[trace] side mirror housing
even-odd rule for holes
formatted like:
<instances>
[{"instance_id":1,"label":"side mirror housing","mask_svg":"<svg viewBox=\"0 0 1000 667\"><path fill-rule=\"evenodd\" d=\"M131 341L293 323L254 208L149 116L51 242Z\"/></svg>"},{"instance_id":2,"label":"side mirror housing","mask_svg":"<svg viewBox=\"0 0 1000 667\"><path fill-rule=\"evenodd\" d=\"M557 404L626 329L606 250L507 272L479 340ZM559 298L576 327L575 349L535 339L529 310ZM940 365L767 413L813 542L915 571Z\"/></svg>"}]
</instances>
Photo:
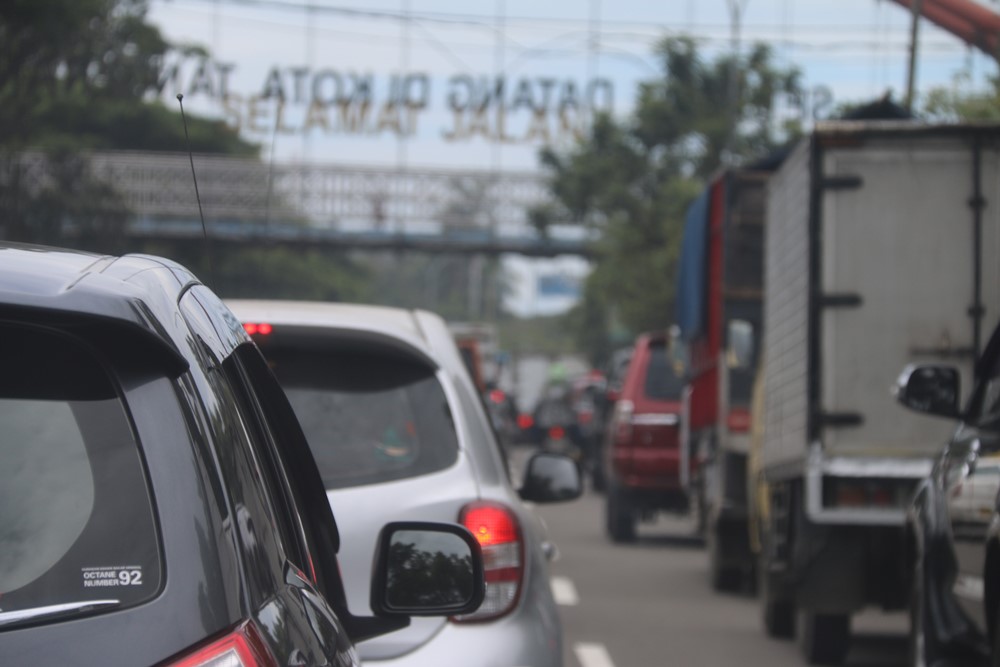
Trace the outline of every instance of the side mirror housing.
<instances>
[{"instance_id":1,"label":"side mirror housing","mask_svg":"<svg viewBox=\"0 0 1000 667\"><path fill-rule=\"evenodd\" d=\"M755 336L753 324L743 320L733 320L728 323L726 360L728 367L732 369L750 369L753 363L753 353L755 345Z\"/></svg>"},{"instance_id":2,"label":"side mirror housing","mask_svg":"<svg viewBox=\"0 0 1000 667\"><path fill-rule=\"evenodd\" d=\"M952 418L960 417L959 401L960 397L960 376L957 369L950 366L928 365L907 365L898 378L893 392L901 404L916 411L928 414Z\"/></svg>"},{"instance_id":3,"label":"side mirror housing","mask_svg":"<svg viewBox=\"0 0 1000 667\"><path fill-rule=\"evenodd\" d=\"M582 492L582 477L579 466L574 460L566 456L549 452L537 452L529 459L519 494L523 500L540 503L562 502L578 498Z\"/></svg>"},{"instance_id":4,"label":"side mirror housing","mask_svg":"<svg viewBox=\"0 0 1000 667\"><path fill-rule=\"evenodd\" d=\"M380 533L375 553L375 562L371 585L371 607L376 616L451 616L472 613L478 609L485 596L484 564L480 544L468 530L457 524L407 521L387 524Z\"/></svg>"}]
</instances>

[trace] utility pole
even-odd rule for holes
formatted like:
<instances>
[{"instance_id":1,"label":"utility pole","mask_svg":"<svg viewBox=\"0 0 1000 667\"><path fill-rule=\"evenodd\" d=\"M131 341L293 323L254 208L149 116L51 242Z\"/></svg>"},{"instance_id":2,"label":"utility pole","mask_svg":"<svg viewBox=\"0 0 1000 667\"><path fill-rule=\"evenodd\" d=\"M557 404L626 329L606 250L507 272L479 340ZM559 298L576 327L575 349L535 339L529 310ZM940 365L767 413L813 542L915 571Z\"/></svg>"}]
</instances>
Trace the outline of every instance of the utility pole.
<instances>
[{"instance_id":1,"label":"utility pole","mask_svg":"<svg viewBox=\"0 0 1000 667\"><path fill-rule=\"evenodd\" d=\"M589 8L587 57L586 64L586 83L588 87L592 85L598 74L600 46L601 0L591 0ZM594 123L593 108L587 107L587 118L588 130L592 128Z\"/></svg>"},{"instance_id":2,"label":"utility pole","mask_svg":"<svg viewBox=\"0 0 1000 667\"><path fill-rule=\"evenodd\" d=\"M918 42L919 24L922 11L923 0L911 0L912 19L911 26L905 102L905 107L908 113L912 113L915 91L916 70L917 64Z\"/></svg>"},{"instance_id":3,"label":"utility pole","mask_svg":"<svg viewBox=\"0 0 1000 667\"><path fill-rule=\"evenodd\" d=\"M732 62L729 72L728 90L729 120L728 138L726 142L725 151L721 161L724 164L731 164L733 160L733 152L736 133L736 126L739 120L739 84L741 41L741 19L749 0L727 0L729 8L731 21L731 38Z\"/></svg>"}]
</instances>

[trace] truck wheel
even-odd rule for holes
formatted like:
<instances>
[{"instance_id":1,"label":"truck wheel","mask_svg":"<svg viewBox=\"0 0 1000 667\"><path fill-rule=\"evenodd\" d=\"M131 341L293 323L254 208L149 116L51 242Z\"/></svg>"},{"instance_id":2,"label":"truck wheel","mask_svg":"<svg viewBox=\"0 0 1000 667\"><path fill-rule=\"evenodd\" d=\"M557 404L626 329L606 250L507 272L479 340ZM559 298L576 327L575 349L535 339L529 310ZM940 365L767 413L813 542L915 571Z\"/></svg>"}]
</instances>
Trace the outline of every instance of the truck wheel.
<instances>
[{"instance_id":1,"label":"truck wheel","mask_svg":"<svg viewBox=\"0 0 1000 667\"><path fill-rule=\"evenodd\" d=\"M796 635L795 619L795 607L791 600L777 595L769 574L769 568L764 556L760 555L756 566L757 580L757 591L760 599L763 625L766 636L777 639L791 639Z\"/></svg>"},{"instance_id":2,"label":"truck wheel","mask_svg":"<svg viewBox=\"0 0 1000 667\"><path fill-rule=\"evenodd\" d=\"M992 667L1000 667L1000 610L998 610L994 624L994 632L992 646L992 654L990 663Z\"/></svg>"},{"instance_id":3,"label":"truck wheel","mask_svg":"<svg viewBox=\"0 0 1000 667\"><path fill-rule=\"evenodd\" d=\"M619 543L632 542L636 540L636 527L637 519L635 510L625 491L619 486L613 483L608 486L606 497L606 511L607 531L613 542Z\"/></svg>"},{"instance_id":4,"label":"truck wheel","mask_svg":"<svg viewBox=\"0 0 1000 667\"><path fill-rule=\"evenodd\" d=\"M604 492L606 489L606 482L603 464L599 461L593 462L593 467L591 471L592 485L594 491L599 492Z\"/></svg>"},{"instance_id":5,"label":"truck wheel","mask_svg":"<svg viewBox=\"0 0 1000 667\"><path fill-rule=\"evenodd\" d=\"M808 612L802 612L801 617L801 643L803 652L809 664L822 665L839 665L843 663L849 648L850 630L850 616L846 614L831 614Z\"/></svg>"},{"instance_id":6,"label":"truck wheel","mask_svg":"<svg viewBox=\"0 0 1000 667\"><path fill-rule=\"evenodd\" d=\"M909 664L915 667L926 667L933 664L938 652L932 636L927 633L924 569L921 556L917 556L914 560L912 581L909 604L910 627L908 640L909 646ZM996 656L994 656L994 664L1000 664L996 662Z\"/></svg>"},{"instance_id":7,"label":"truck wheel","mask_svg":"<svg viewBox=\"0 0 1000 667\"><path fill-rule=\"evenodd\" d=\"M718 592L734 592L739 591L742 585L742 572L739 568L731 566L727 567L723 565L720 549L722 537L719 533L724 529L717 523L711 523L706 532L706 546L709 563L709 571L712 588Z\"/></svg>"}]
</instances>

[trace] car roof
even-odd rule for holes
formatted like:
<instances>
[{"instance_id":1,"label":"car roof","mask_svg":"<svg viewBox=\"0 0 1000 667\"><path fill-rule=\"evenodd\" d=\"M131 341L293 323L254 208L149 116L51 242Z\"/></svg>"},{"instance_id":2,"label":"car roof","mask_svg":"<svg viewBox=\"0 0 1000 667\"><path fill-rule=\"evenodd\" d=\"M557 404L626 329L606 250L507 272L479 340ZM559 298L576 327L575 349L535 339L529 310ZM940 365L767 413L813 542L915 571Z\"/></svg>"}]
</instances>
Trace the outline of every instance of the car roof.
<instances>
[{"instance_id":1,"label":"car roof","mask_svg":"<svg viewBox=\"0 0 1000 667\"><path fill-rule=\"evenodd\" d=\"M199 282L191 273L178 264L162 258L140 255L109 256L51 247L2 242L0 246L0 304L3 308L35 313L37 317L69 316L98 321L143 342L169 364L171 373L179 374L187 368L187 362L173 341L178 299L185 289Z\"/></svg>"},{"instance_id":2,"label":"car roof","mask_svg":"<svg viewBox=\"0 0 1000 667\"><path fill-rule=\"evenodd\" d=\"M438 315L424 310L358 304L283 300L249 300L236 299L225 301L235 315L245 322L266 322L274 326L291 326L319 330L333 330L348 334L361 334L373 340L398 341L433 365L450 367L456 362L461 363L446 325Z\"/></svg>"}]
</instances>

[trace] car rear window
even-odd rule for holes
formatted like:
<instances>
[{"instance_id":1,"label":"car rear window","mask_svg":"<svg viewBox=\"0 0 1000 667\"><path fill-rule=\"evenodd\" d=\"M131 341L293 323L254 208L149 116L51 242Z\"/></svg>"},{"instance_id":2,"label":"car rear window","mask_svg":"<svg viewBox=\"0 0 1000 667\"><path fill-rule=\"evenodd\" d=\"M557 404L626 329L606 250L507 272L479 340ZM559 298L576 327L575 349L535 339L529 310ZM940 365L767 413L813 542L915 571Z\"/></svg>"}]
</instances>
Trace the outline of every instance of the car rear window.
<instances>
[{"instance_id":1,"label":"car rear window","mask_svg":"<svg viewBox=\"0 0 1000 667\"><path fill-rule=\"evenodd\" d=\"M664 400L680 400L683 387L683 382L676 374L670 361L665 343L653 343L649 347L650 356L645 378L644 393L648 398Z\"/></svg>"},{"instance_id":2,"label":"car rear window","mask_svg":"<svg viewBox=\"0 0 1000 667\"><path fill-rule=\"evenodd\" d=\"M444 469L457 461L458 443L453 420L444 391L431 366L398 354L366 349L312 351L270 348L265 353L295 412L306 435L326 488L333 489L403 479Z\"/></svg>"},{"instance_id":3,"label":"car rear window","mask_svg":"<svg viewBox=\"0 0 1000 667\"><path fill-rule=\"evenodd\" d=\"M159 545L142 461L123 403L109 373L91 351L73 338L47 329L0 323L0 508L0 628L12 623L36 622L137 604L156 595L160 584Z\"/></svg>"}]
</instances>

